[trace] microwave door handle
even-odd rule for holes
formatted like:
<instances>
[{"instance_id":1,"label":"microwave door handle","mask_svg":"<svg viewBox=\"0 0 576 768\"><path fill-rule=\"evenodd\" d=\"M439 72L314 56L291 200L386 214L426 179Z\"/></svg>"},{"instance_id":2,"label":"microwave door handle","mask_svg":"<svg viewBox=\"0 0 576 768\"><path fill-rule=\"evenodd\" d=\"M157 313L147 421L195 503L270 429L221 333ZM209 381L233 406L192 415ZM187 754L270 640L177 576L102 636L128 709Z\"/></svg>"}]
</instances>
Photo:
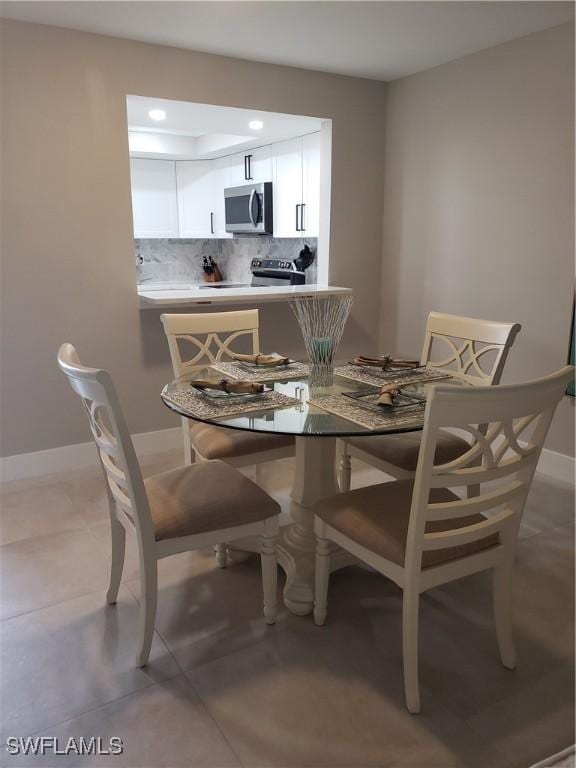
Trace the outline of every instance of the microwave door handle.
<instances>
[{"instance_id":1,"label":"microwave door handle","mask_svg":"<svg viewBox=\"0 0 576 768\"><path fill-rule=\"evenodd\" d=\"M254 200L257 194L256 190L254 188L250 194L248 209L249 216L251 223L254 228L258 225L253 215L253 206Z\"/></svg>"}]
</instances>

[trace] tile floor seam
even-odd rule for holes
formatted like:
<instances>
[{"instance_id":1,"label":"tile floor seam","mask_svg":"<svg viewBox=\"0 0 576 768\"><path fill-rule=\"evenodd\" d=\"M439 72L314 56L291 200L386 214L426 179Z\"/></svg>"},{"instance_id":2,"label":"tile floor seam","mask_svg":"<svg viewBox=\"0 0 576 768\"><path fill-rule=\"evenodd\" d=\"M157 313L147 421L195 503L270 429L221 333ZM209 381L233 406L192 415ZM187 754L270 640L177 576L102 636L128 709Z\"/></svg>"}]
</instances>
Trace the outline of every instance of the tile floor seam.
<instances>
[{"instance_id":1,"label":"tile floor seam","mask_svg":"<svg viewBox=\"0 0 576 768\"><path fill-rule=\"evenodd\" d=\"M559 532L564 530L568 530L572 528L572 523L568 522L567 523L547 528L544 530L536 532L527 536L519 537L517 541L517 548L521 547L525 542L531 541L535 538L539 536L549 535L550 533Z\"/></svg>"},{"instance_id":2,"label":"tile floor seam","mask_svg":"<svg viewBox=\"0 0 576 768\"><path fill-rule=\"evenodd\" d=\"M106 589L98 588L100 589L92 590L79 594L69 598L52 603L47 604L33 609L2 618L0 618L0 624L13 620L28 616L34 613L68 603L81 598L88 597L95 594L101 593L105 594Z\"/></svg>"},{"instance_id":3,"label":"tile floor seam","mask_svg":"<svg viewBox=\"0 0 576 768\"><path fill-rule=\"evenodd\" d=\"M204 712L209 719L214 725L224 741L238 762L239 767L244 768L244 764L221 728L220 725L207 706L204 700L190 679L186 672L183 672L183 676L196 697Z\"/></svg>"},{"instance_id":4,"label":"tile floor seam","mask_svg":"<svg viewBox=\"0 0 576 768\"><path fill-rule=\"evenodd\" d=\"M174 660L183 673L184 675L205 665L234 655L241 651L238 649L233 649L220 655L212 656L209 659L194 663L190 666L184 666L180 663L178 661L170 649L170 647L166 639L156 626L155 631L160 638ZM128 589L138 604L140 606L139 595L130 587L131 582L136 582L137 578L126 582L125 585ZM261 638L258 643L262 642L264 638ZM264 619L262 616L262 620L264 623Z\"/></svg>"},{"instance_id":5,"label":"tile floor seam","mask_svg":"<svg viewBox=\"0 0 576 768\"><path fill-rule=\"evenodd\" d=\"M39 735L50 729L54 729L97 711L125 699L147 690L154 686L160 687L163 683L174 680L180 677L186 678L185 673L180 672L173 675L168 675L160 681L151 680L148 684L143 685L139 688L89 708L57 722L49 724L47 726L29 733L18 735L24 738L31 738ZM0 743L0 750L6 745L6 741Z\"/></svg>"}]
</instances>

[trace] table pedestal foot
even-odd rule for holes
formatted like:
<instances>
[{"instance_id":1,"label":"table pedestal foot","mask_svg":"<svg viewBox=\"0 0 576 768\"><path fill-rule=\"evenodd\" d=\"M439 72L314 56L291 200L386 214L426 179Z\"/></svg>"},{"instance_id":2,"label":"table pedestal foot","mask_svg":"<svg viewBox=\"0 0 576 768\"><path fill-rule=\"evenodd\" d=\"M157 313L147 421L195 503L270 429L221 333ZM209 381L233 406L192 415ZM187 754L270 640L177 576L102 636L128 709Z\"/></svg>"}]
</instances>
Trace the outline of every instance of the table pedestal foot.
<instances>
[{"instance_id":1,"label":"table pedestal foot","mask_svg":"<svg viewBox=\"0 0 576 768\"><path fill-rule=\"evenodd\" d=\"M279 563L287 575L284 591L284 602L289 611L297 615L306 615L312 612L314 599L314 564L315 548L314 517L313 508L316 502L339 492L335 470L335 454L336 442L335 438L300 437L296 439L296 457L295 476L290 513L294 523L282 529L278 549Z\"/></svg>"}]
</instances>

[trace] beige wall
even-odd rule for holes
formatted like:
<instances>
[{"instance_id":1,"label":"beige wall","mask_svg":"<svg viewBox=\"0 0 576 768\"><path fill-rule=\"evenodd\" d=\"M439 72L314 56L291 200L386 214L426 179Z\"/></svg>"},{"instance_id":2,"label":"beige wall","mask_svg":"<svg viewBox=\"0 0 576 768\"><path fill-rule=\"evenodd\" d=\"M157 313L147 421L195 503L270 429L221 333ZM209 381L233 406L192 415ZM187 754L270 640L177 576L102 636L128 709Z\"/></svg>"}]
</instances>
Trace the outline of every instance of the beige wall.
<instances>
[{"instance_id":1,"label":"beige wall","mask_svg":"<svg viewBox=\"0 0 576 768\"><path fill-rule=\"evenodd\" d=\"M88 363L108 367L115 378L132 432L145 432L179 423L159 402L159 391L170 376L169 359L157 311L140 312L137 307L132 239L125 95L136 94L333 118L331 282L354 288L355 306L344 339L345 350L373 349L378 331L383 179L385 85L377 82L259 64L31 24L4 22L2 26L2 325L2 455L10 455L88 440L87 427L80 407L55 365L56 350L62 341L72 341ZM286 304L262 307L263 345L292 355L302 350L298 328Z\"/></svg>"},{"instance_id":2,"label":"beige wall","mask_svg":"<svg viewBox=\"0 0 576 768\"><path fill-rule=\"evenodd\" d=\"M382 277L381 347L418 354L428 311L434 310L520 322L523 328L510 355L504 382L542 375L564 365L567 359L574 288L574 153L574 57L572 24L567 24L484 51L389 84L387 95L384 249ZM574 456L574 398L564 397L549 435L548 448Z\"/></svg>"}]
</instances>

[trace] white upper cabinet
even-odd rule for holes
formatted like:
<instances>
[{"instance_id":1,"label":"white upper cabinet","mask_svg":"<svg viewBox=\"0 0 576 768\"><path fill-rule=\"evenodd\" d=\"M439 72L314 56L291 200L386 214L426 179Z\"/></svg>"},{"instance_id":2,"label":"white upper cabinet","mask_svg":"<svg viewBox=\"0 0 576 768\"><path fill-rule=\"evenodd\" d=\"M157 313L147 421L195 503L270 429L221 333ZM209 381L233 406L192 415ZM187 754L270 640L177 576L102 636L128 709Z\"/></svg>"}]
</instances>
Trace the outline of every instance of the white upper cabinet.
<instances>
[{"instance_id":1,"label":"white upper cabinet","mask_svg":"<svg viewBox=\"0 0 576 768\"><path fill-rule=\"evenodd\" d=\"M173 238L179 236L175 162L168 160L153 160L132 158L130 162L134 234L135 238Z\"/></svg>"},{"instance_id":2,"label":"white upper cabinet","mask_svg":"<svg viewBox=\"0 0 576 768\"><path fill-rule=\"evenodd\" d=\"M315 133L214 160L177 160L131 159L131 166L134 236L138 238L219 238L232 237L225 229L225 213L224 190L228 187L273 181L273 225L275 237L318 237L319 225L320 171L320 133Z\"/></svg>"},{"instance_id":3,"label":"white upper cabinet","mask_svg":"<svg viewBox=\"0 0 576 768\"><path fill-rule=\"evenodd\" d=\"M213 230L214 236L221 238L231 238L232 234L225 231L225 212L224 189L231 186L231 173L229 157L224 157L213 160L213 174L214 178L213 189Z\"/></svg>"},{"instance_id":4,"label":"white upper cabinet","mask_svg":"<svg viewBox=\"0 0 576 768\"><path fill-rule=\"evenodd\" d=\"M240 186L244 184L266 182L272 180L272 147L270 145L249 150L230 156L230 170L231 186Z\"/></svg>"},{"instance_id":5,"label":"white upper cabinet","mask_svg":"<svg viewBox=\"0 0 576 768\"><path fill-rule=\"evenodd\" d=\"M320 168L320 132L272 145L274 188L274 237L317 237L319 228Z\"/></svg>"},{"instance_id":6,"label":"white upper cabinet","mask_svg":"<svg viewBox=\"0 0 576 768\"><path fill-rule=\"evenodd\" d=\"M176 166L178 198L178 210L180 237L189 238L209 238L213 236L214 224L214 204L216 195L215 184L215 177L213 171L213 163L210 159L205 161L177 161Z\"/></svg>"},{"instance_id":7,"label":"white upper cabinet","mask_svg":"<svg viewBox=\"0 0 576 768\"><path fill-rule=\"evenodd\" d=\"M300 226L304 237L318 237L319 231L320 205L320 132L303 136L303 207L301 217Z\"/></svg>"},{"instance_id":8,"label":"white upper cabinet","mask_svg":"<svg viewBox=\"0 0 576 768\"><path fill-rule=\"evenodd\" d=\"M293 139L272 145L274 211L274 237L300 237L300 216L303 193L302 137Z\"/></svg>"},{"instance_id":9,"label":"white upper cabinet","mask_svg":"<svg viewBox=\"0 0 576 768\"><path fill-rule=\"evenodd\" d=\"M247 178L247 165L245 153L240 153L229 156L229 169L230 187L239 186L243 184L248 183Z\"/></svg>"},{"instance_id":10,"label":"white upper cabinet","mask_svg":"<svg viewBox=\"0 0 576 768\"><path fill-rule=\"evenodd\" d=\"M252 150L248 154L248 162L247 160L249 181L255 183L272 182L272 147L269 145Z\"/></svg>"}]
</instances>

